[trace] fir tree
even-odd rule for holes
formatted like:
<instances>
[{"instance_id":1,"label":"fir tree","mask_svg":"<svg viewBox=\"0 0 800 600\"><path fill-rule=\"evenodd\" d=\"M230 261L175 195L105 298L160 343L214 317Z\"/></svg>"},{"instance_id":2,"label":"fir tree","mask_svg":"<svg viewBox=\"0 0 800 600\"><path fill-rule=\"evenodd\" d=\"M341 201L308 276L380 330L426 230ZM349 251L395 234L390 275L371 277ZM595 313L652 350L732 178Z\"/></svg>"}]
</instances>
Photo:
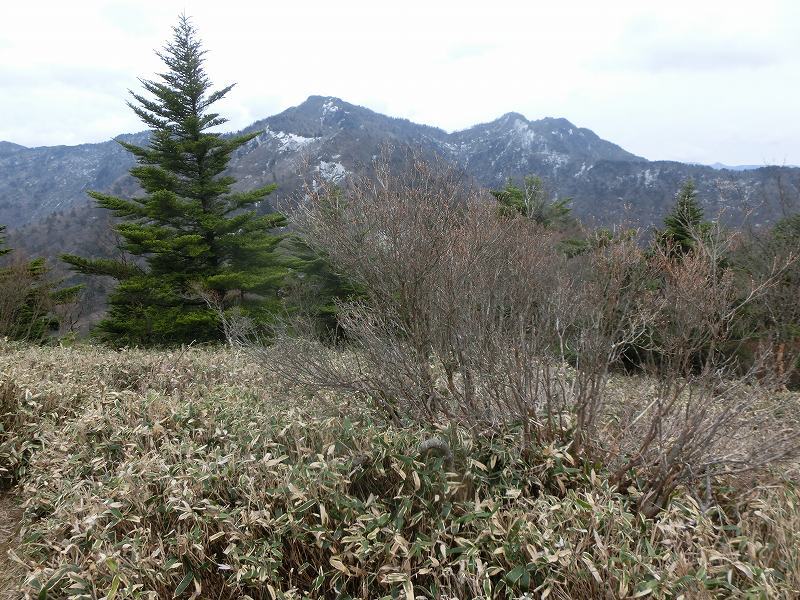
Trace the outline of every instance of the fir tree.
<instances>
[{"instance_id":1,"label":"fir tree","mask_svg":"<svg viewBox=\"0 0 800 600\"><path fill-rule=\"evenodd\" d=\"M102 340L125 344L173 344L222 339L219 317L192 290L199 287L213 291L229 304L235 303L258 321L278 302L277 291L287 269L275 249L281 238L270 231L286 223L282 214L256 215L255 205L275 189L272 185L245 192L232 192L233 178L223 175L233 152L260 132L228 137L209 131L227 120L209 109L233 88L233 84L214 91L203 66L205 51L189 19L181 15L171 40L158 55L168 68L157 80L140 80L149 97L132 92L128 104L151 130L149 147L118 142L135 156L139 164L130 170L145 193L140 197L125 199L97 192L89 193L99 205L123 220L115 227L131 260L118 261L65 255L63 259L78 273L111 276L119 282L109 299L110 311L95 331Z\"/></svg>"},{"instance_id":2,"label":"fir tree","mask_svg":"<svg viewBox=\"0 0 800 600\"><path fill-rule=\"evenodd\" d=\"M708 234L711 225L704 217L704 212L697 199L697 192L693 180L688 178L676 196L675 204L672 210L664 219L665 228L659 232L660 243L667 249L670 254L681 256L686 254L694 248L697 241L704 238Z\"/></svg>"}]
</instances>

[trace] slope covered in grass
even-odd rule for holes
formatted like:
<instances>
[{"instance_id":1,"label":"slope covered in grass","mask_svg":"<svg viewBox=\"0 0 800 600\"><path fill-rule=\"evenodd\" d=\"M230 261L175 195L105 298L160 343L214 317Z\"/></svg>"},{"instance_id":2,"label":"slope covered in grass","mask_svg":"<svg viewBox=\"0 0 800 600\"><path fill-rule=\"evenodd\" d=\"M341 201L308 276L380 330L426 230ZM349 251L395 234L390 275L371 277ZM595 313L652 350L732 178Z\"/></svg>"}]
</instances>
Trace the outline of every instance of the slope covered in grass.
<instances>
[{"instance_id":1,"label":"slope covered in grass","mask_svg":"<svg viewBox=\"0 0 800 600\"><path fill-rule=\"evenodd\" d=\"M21 543L12 549L22 595L44 598L518 598L527 592L532 597L571 598L663 597L671 598L794 597L800 590L800 499L791 483L777 481L734 495L735 482L720 482L714 493L722 508L705 507L689 490L683 490L656 520L642 519L630 505L637 491L610 489L601 466L584 465L565 448L544 448L535 456L520 457L515 430L478 437L458 429L427 430L394 427L381 421L357 398L320 398L302 393L229 349L192 349L182 352L111 351L94 348L35 348L4 344L1 349L0 481L24 501ZM442 452L419 453L421 441L435 437L452 448L452 461Z\"/></svg>"}]
</instances>

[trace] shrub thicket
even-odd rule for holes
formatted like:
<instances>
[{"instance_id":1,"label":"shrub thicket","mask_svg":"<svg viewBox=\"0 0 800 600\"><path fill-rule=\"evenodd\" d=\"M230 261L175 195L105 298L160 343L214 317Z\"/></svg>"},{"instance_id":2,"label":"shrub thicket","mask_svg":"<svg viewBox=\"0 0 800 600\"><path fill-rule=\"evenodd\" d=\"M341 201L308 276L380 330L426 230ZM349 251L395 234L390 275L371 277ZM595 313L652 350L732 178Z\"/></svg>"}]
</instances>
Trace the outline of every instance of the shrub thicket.
<instances>
[{"instance_id":1,"label":"shrub thicket","mask_svg":"<svg viewBox=\"0 0 800 600\"><path fill-rule=\"evenodd\" d=\"M661 510L679 483L759 468L796 457L800 431L790 422L778 428L758 409L766 393L763 365L772 359L768 347L743 371L731 350L746 341L739 336L747 310L777 285L791 264L790 257L744 282L722 259L732 241L725 233L707 228L679 253L659 238L648 249L625 235L593 246L571 259L559 252L560 235L524 215L498 213L479 191L467 189L455 170L415 158L407 171L393 172L387 163L375 164L375 176L354 177L346 190L333 193L321 183L306 193L306 202L292 216L304 238L361 287L364 299L340 304L339 321L348 342L338 349L348 358L344 361L315 340L290 338L277 358L286 376L314 388L359 393L397 424L455 424L471 428L477 435L513 424L520 426L523 457L547 444L568 445L581 460L598 461L614 471L613 481L624 489L635 480L644 492L638 507L649 517ZM632 346L638 350L641 371L653 380L653 398L621 414L606 396L609 376Z\"/></svg>"}]
</instances>

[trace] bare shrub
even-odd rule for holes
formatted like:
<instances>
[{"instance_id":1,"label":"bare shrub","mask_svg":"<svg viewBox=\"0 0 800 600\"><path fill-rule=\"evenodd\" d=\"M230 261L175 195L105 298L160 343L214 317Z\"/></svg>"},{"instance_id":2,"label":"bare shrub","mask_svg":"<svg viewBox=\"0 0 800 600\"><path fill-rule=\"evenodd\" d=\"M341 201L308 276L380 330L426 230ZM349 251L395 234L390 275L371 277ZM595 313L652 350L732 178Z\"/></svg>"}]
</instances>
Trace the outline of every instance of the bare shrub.
<instances>
[{"instance_id":1,"label":"bare shrub","mask_svg":"<svg viewBox=\"0 0 800 600\"><path fill-rule=\"evenodd\" d=\"M778 376L790 385L800 388L800 292L800 213L781 221L768 233L751 233L736 256L744 271L756 277L773 269L776 264L785 266L776 282L758 300L751 315L752 327L758 329L758 335L754 337L754 345L770 347L774 353L774 360L765 371L769 374Z\"/></svg>"},{"instance_id":2,"label":"bare shrub","mask_svg":"<svg viewBox=\"0 0 800 600\"><path fill-rule=\"evenodd\" d=\"M652 398L643 407L628 406L626 418L616 422L609 462L619 465L612 480L624 487L638 478L642 493L640 508L650 516L662 508L677 486L687 481L750 471L796 457L798 453L798 430L796 422L775 420L772 410L764 410L775 387L763 381L764 365L775 358L766 346L745 368L737 360L739 347L749 338L743 327L747 308L772 290L790 263L776 263L759 278L742 282L723 259L734 240L731 235L718 231L702 240L697 238L695 249L676 261L667 249L654 247L654 255L649 259L658 278L658 289L651 297L655 318L647 338L647 346L651 352L644 366L652 384Z\"/></svg>"},{"instance_id":3,"label":"bare shrub","mask_svg":"<svg viewBox=\"0 0 800 600\"><path fill-rule=\"evenodd\" d=\"M559 235L526 218L501 216L492 201L479 190L467 188L453 168L411 157L409 169L394 174L385 162L376 163L374 177L355 178L345 190L334 190L320 182L308 189L305 203L292 217L307 241L364 289L365 301L342 305L339 319L349 344L332 352L312 340L286 340L278 363L289 378L313 387L359 392L380 405L393 420L457 422L481 431L516 421L523 427L523 447L556 441L582 444L590 437L601 411L604 382L622 350L643 334L647 320L638 296L648 280L639 249L632 243L611 244L586 257L568 261L558 250Z\"/></svg>"},{"instance_id":4,"label":"bare shrub","mask_svg":"<svg viewBox=\"0 0 800 600\"><path fill-rule=\"evenodd\" d=\"M232 348L240 347L248 342L258 338L257 326L252 319L245 315L239 303L239 292L234 290L227 292L206 288L199 284L195 284L192 288L192 293L203 301L215 315L219 321L225 341Z\"/></svg>"},{"instance_id":5,"label":"bare shrub","mask_svg":"<svg viewBox=\"0 0 800 600\"><path fill-rule=\"evenodd\" d=\"M755 443L772 423L758 409L765 388L752 386L757 365L743 371L728 350L737 343L742 310L772 287L782 268L779 264L757 281L741 282L722 260L730 240L720 232L705 232L690 253L679 257L658 245L646 250L626 236L570 259L558 251L559 236L526 218L502 216L480 191L465 187L456 172L443 165L412 158L408 170L393 173L385 162L376 164L374 177L355 178L344 191L319 182L307 190L305 203L292 215L304 239L364 289L364 301L341 304L339 319L347 343L332 348L314 339L289 337L269 357L287 379L311 388L358 393L378 406L395 424L426 423L462 425L477 434L513 426L521 427L520 447L525 454L552 444L570 446L570 454L602 463L613 471L613 481L623 489L633 484L640 490L639 510L650 516L661 509L679 484L726 473L739 472L787 459L797 454L797 429L793 426L773 432L767 442ZM608 382L623 356L633 351L652 389L648 396L621 405L609 401Z\"/></svg>"},{"instance_id":6,"label":"bare shrub","mask_svg":"<svg viewBox=\"0 0 800 600\"><path fill-rule=\"evenodd\" d=\"M10 262L0 268L0 335L12 339L39 342L58 331L66 332L75 324L78 314L75 300L78 290L77 286L56 290L59 282L51 276L42 258L31 261L15 256Z\"/></svg>"}]
</instances>

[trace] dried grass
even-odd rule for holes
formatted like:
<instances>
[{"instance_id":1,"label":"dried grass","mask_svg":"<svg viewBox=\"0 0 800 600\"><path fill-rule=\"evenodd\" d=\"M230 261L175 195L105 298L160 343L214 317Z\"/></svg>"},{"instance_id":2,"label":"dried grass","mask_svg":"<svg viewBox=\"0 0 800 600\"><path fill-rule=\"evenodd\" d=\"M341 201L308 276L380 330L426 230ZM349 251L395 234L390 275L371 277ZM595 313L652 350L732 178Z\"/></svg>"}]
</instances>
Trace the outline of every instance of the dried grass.
<instances>
[{"instance_id":1,"label":"dried grass","mask_svg":"<svg viewBox=\"0 0 800 600\"><path fill-rule=\"evenodd\" d=\"M15 498L9 494L0 494L0 600L11 600L17 598L16 590L23 575L22 566L11 560L9 553L18 543L17 536L22 515L22 511L19 507Z\"/></svg>"},{"instance_id":2,"label":"dried grass","mask_svg":"<svg viewBox=\"0 0 800 600\"><path fill-rule=\"evenodd\" d=\"M793 483L762 479L744 493L737 481L715 482L713 507L695 490L680 489L657 520L645 519L632 508L636 490L616 492L601 467L582 464L566 448L546 447L524 459L517 450L519 431L510 430L480 437L454 427L436 430L393 427L350 398L303 397L229 349L190 349L183 352L112 351L93 348L39 348L0 346L0 376L14 385L14 435L0 439L0 465L25 500L21 543L13 552L24 563L25 583L18 597L77 598L516 598L525 597L576 598L658 597L663 598L797 597L800 592L800 499ZM613 385L620 401L646 391L646 381L630 378ZM453 455L419 454L420 441L435 435L448 443Z\"/></svg>"}]
</instances>

